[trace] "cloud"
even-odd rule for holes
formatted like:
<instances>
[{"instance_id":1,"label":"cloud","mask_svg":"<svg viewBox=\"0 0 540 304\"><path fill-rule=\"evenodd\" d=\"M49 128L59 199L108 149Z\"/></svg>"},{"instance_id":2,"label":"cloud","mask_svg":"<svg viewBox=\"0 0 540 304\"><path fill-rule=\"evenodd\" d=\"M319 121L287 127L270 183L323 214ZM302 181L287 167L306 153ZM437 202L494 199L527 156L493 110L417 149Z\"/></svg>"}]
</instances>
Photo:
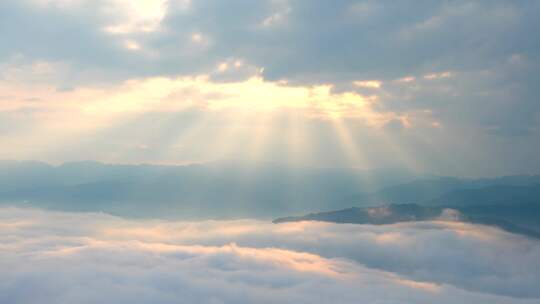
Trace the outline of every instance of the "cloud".
<instances>
[{"instance_id":1,"label":"cloud","mask_svg":"<svg viewBox=\"0 0 540 304\"><path fill-rule=\"evenodd\" d=\"M2 302L33 303L37 301L91 303L106 301L144 303L176 303L180 300L192 303L325 303L331 300L337 303L379 302L388 303L479 303L538 303L539 296L536 286L540 273L536 262L540 254L540 244L536 241L509 234L493 228L449 222L412 223L386 226L342 225L304 222L278 225L253 220L186 222L142 221L125 220L102 214L83 214L50 212L28 209L2 208L0 212L0 263L3 270L0 276L0 298Z\"/></svg>"},{"instance_id":2,"label":"cloud","mask_svg":"<svg viewBox=\"0 0 540 304\"><path fill-rule=\"evenodd\" d=\"M115 71L128 79L152 75L166 75L207 74L222 62L234 58L264 70L263 74L266 80L286 79L309 84L337 84L354 81L389 80L409 76L436 75L445 71L479 71L493 68L510 58L517 63L521 55L537 63L538 40L528 35L537 25L535 14L540 7L533 1L510 3L502 1L492 1L488 3L472 3L465 1L446 3L415 4L413 8L404 3L383 3L376 1L334 1L330 3L315 3L311 1L260 1L256 3L244 0L229 1L227 5L210 1L141 1L137 6L128 1L69 1L70 5L61 5L64 1L47 1L48 5L36 5L35 1L21 1L3 1L4 23L21 25L17 27L6 27L7 35L3 53L7 55L21 54L29 59L46 61L65 60L79 66L90 66L105 70L110 74ZM145 20L153 20L155 30L145 30L111 33L103 29L121 23L145 24ZM149 52L134 52L125 46L126 38ZM133 62L126 75L120 72Z\"/></svg>"},{"instance_id":3,"label":"cloud","mask_svg":"<svg viewBox=\"0 0 540 304\"><path fill-rule=\"evenodd\" d=\"M321 103L326 109L362 121L365 117L343 102L342 94L362 96L370 100L370 113L386 117L378 126L388 123L385 136L399 151L408 154L401 158L420 159L430 171L464 175L484 175L535 172L540 164L531 162L525 164L520 159L533 159L540 149L536 139L540 133L540 105L537 101L540 40L533 33L538 27L539 4L535 1L518 1L410 3L344 0L328 2L274 0L260 1L235 0L226 2L172 0L164 1L80 0L5 0L0 5L0 25L3 41L0 45L0 87L2 94L24 98L50 97L52 91L79 94L53 96L56 102L42 102L41 110L59 111L56 103L79 104L95 101L96 105L84 105L94 109L109 104L109 98L98 94L88 99L87 90L104 89L111 95L122 92L129 83L149 83L156 79L193 79L204 76L211 86L245 84L256 78L266 85L305 89L326 88L331 94ZM320 99L311 100L307 111L314 120L328 117L319 113ZM381 155L364 138L356 148L369 155ZM38 132L29 137L21 136L8 141L12 146L36 137L45 140ZM274 108L283 108L283 99L269 94L273 98L264 102ZM104 128L103 120L110 122L110 129L124 120L118 117L113 124L108 117L92 117ZM357 123L358 127L351 131L353 139L363 136L364 123ZM20 102L2 100L2 108L22 107ZM204 95L192 102L204 108L210 98ZM31 157L54 159L39 148ZM110 147L98 154L122 154ZM32 130L47 129L30 119ZM49 151L51 143L39 143L39 147ZM446 151L454 151L452 159L442 156ZM388 157L378 163L392 162L393 157ZM460 172L454 172L457 163L462 164ZM65 157L73 160L79 153ZM67 137L84 138L81 134ZM136 158L140 162L151 158ZM320 163L330 164L319 158Z\"/></svg>"}]
</instances>

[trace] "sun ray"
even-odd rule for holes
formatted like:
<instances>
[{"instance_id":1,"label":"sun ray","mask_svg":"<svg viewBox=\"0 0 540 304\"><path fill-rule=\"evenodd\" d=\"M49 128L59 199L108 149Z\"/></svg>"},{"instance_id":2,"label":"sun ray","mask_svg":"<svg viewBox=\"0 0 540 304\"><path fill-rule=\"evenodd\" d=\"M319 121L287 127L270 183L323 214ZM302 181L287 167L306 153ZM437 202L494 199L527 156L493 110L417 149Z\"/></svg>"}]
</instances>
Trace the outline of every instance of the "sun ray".
<instances>
[{"instance_id":1,"label":"sun ray","mask_svg":"<svg viewBox=\"0 0 540 304\"><path fill-rule=\"evenodd\" d=\"M374 189L374 183L372 178L369 173L369 169L371 169L369 162L360 149L358 141L355 137L342 117L333 117L331 121L332 127L340 145L341 151L347 159L346 163L350 166L363 171L363 174L358 175L355 182L364 189Z\"/></svg>"},{"instance_id":2,"label":"sun ray","mask_svg":"<svg viewBox=\"0 0 540 304\"><path fill-rule=\"evenodd\" d=\"M408 151L401 145L399 143L397 138L391 137L388 133L381 129L379 138L386 149L399 161L399 165L404 167L408 170L412 172L423 172L423 167L416 157L412 157Z\"/></svg>"},{"instance_id":3,"label":"sun ray","mask_svg":"<svg viewBox=\"0 0 540 304\"><path fill-rule=\"evenodd\" d=\"M346 123L341 117L333 117L330 121L334 131L334 133L338 139L341 149L348 161L352 166L361 169L366 169L370 167L366 159L360 150L357 142L353 136Z\"/></svg>"},{"instance_id":4,"label":"sun ray","mask_svg":"<svg viewBox=\"0 0 540 304\"><path fill-rule=\"evenodd\" d=\"M247 154L246 161L251 164L263 160L268 152L276 134L276 125L275 116L276 114L273 110L265 113L257 115L251 119L252 128L249 141L247 148Z\"/></svg>"},{"instance_id":5,"label":"sun ray","mask_svg":"<svg viewBox=\"0 0 540 304\"><path fill-rule=\"evenodd\" d=\"M292 110L287 113L287 132L286 130L287 152L288 162L292 164L301 164L306 162L306 160L309 156L308 148L309 148L308 138L308 134L305 127L306 120L301 116L303 115L296 110Z\"/></svg>"},{"instance_id":6,"label":"sun ray","mask_svg":"<svg viewBox=\"0 0 540 304\"><path fill-rule=\"evenodd\" d=\"M209 147L214 153L215 159L220 160L228 159L233 160L237 160L246 145L247 137L249 135L250 123L249 123L252 112L247 109L240 109L242 110L227 111L216 114L221 116L219 120L219 133L214 133L213 143Z\"/></svg>"}]
</instances>

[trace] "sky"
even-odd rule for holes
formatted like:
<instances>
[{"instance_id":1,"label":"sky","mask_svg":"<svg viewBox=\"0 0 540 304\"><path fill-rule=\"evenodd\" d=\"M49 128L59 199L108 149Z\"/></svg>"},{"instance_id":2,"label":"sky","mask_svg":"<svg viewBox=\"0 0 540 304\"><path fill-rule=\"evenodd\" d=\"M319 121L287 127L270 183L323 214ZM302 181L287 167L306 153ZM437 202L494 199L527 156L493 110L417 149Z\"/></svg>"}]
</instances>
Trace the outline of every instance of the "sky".
<instances>
[{"instance_id":1,"label":"sky","mask_svg":"<svg viewBox=\"0 0 540 304\"><path fill-rule=\"evenodd\" d=\"M487 179L454 179L441 176L480 177L540 173L540 1L311 0L0 0L0 167L0 303L32 304L43 303L186 303L193 304L254 303L487 303L540 304L540 243L538 237L538 175ZM303 215L332 221L272 222L273 217ZM137 166L133 164L204 165L182 166ZM351 207L377 206L366 210Z\"/></svg>"},{"instance_id":2,"label":"sky","mask_svg":"<svg viewBox=\"0 0 540 304\"><path fill-rule=\"evenodd\" d=\"M238 159L244 162L278 162L319 167L350 167L366 169L396 167L443 175L480 176L536 173L540 172L540 105L538 90L540 79L540 36L535 34L539 28L540 1L379 1L241 0L221 1L199 0L2 0L0 8L0 159L39 160L54 163L84 160L95 160L112 163L152 163L179 164Z\"/></svg>"}]
</instances>

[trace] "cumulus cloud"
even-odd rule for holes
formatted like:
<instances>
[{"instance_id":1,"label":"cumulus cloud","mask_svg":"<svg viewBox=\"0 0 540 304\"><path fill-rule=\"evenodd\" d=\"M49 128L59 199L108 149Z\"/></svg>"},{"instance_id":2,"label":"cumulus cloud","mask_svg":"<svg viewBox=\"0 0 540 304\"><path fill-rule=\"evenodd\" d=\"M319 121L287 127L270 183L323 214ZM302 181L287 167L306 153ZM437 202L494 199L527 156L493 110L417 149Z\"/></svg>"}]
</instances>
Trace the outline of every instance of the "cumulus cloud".
<instances>
[{"instance_id":1,"label":"cumulus cloud","mask_svg":"<svg viewBox=\"0 0 540 304\"><path fill-rule=\"evenodd\" d=\"M535 14L540 7L533 1L509 3L502 1L479 2L457 1L450 3L427 3L417 4L371 1L334 1L330 3L315 3L311 1L230 1L226 4L209 1L140 1L139 6L127 1L66 1L45 1L46 5L37 5L35 0L13 1L2 2L3 22L7 25L19 25L3 27L6 35L1 54L6 58L16 55L33 60L54 61L61 60L77 65L101 69L125 79L151 75L179 75L209 73L221 64L231 59L264 69L263 76L269 80L287 79L308 84L329 83L339 85L353 81L389 80L414 76L418 78L441 75L446 75L446 71L470 72L493 71L504 72L503 77L510 73L501 69L507 61L528 66L537 64L538 39L528 34L538 26ZM106 28L128 22L145 24L146 19L153 19L155 29L112 33ZM141 52L135 52L125 45L127 40L137 44Z\"/></svg>"},{"instance_id":2,"label":"cumulus cloud","mask_svg":"<svg viewBox=\"0 0 540 304\"><path fill-rule=\"evenodd\" d=\"M412 223L385 226L347 225L306 222L275 225L270 223L250 220L231 221L175 222L125 220L102 214L73 214L3 207L0 211L0 262L2 270L0 277L0 301L8 303L99 303L108 301L142 303L286 303L347 303L370 302L393 303L538 303L540 296L536 288L540 274L536 261L540 256L539 242L487 227L447 222Z\"/></svg>"}]
</instances>

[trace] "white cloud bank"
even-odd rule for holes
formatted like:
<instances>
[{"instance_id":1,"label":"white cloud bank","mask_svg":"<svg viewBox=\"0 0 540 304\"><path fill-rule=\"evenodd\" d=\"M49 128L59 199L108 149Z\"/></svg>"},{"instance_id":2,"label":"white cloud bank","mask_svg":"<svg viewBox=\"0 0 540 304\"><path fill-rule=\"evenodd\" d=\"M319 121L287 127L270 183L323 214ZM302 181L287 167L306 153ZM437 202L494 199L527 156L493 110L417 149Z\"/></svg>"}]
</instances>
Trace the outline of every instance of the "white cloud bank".
<instances>
[{"instance_id":1,"label":"white cloud bank","mask_svg":"<svg viewBox=\"0 0 540 304\"><path fill-rule=\"evenodd\" d=\"M540 281L540 242L514 235L489 227L447 222L431 222L381 226L359 225L339 225L307 222L276 225L258 221L234 221L174 222L125 220L101 214L71 214L24 209L0 208L0 303L344 303L540 303L540 294L536 287Z\"/></svg>"}]
</instances>

